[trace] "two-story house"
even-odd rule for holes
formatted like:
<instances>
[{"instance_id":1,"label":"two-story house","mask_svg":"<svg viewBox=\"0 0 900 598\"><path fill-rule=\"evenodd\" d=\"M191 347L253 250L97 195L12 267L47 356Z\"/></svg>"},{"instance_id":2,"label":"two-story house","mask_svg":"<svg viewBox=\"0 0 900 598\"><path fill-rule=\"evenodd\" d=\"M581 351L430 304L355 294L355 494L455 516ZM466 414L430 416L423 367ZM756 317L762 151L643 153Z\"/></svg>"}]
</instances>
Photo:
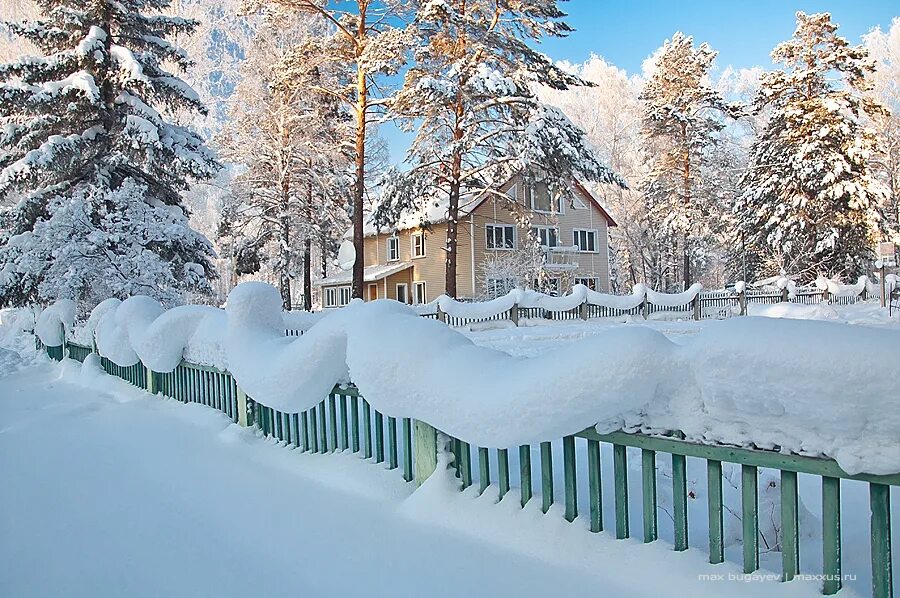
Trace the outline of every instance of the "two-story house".
<instances>
[{"instance_id":1,"label":"two-story house","mask_svg":"<svg viewBox=\"0 0 900 598\"><path fill-rule=\"evenodd\" d=\"M499 256L520 249L533 232L547 252L545 269L553 289L565 294L572 284L584 284L596 290L609 291L608 228L617 226L614 220L584 186L573 180L567 192L557 197L551 196L546 185L517 174L498 189L501 195L487 192L461 199L458 233L457 294L460 298L502 294L512 286L531 282L489 277L487 265ZM425 209L424 220L430 224L423 230L423 214L406 214L392 231L377 230L367 223L365 230L365 300L389 298L408 303L418 304L430 302L445 292L446 230L446 205L431 201ZM345 306L350 300L351 273L345 270L319 281L323 306L327 308ZM531 227L530 231L518 225L514 212L525 213Z\"/></svg>"}]
</instances>

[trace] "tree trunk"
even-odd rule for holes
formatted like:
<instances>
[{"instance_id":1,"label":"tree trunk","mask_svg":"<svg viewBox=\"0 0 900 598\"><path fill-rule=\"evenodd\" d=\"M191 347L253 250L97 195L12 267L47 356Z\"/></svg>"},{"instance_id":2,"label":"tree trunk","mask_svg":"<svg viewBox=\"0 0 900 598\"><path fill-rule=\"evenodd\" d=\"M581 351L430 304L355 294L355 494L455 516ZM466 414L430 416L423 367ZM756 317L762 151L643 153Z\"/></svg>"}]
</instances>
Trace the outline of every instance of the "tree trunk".
<instances>
[{"instance_id":1,"label":"tree trunk","mask_svg":"<svg viewBox=\"0 0 900 598\"><path fill-rule=\"evenodd\" d=\"M303 292L304 296L303 303L303 309L310 312L312 308L311 270L311 240L307 237L304 242L303 273Z\"/></svg>"},{"instance_id":2,"label":"tree trunk","mask_svg":"<svg viewBox=\"0 0 900 598\"><path fill-rule=\"evenodd\" d=\"M446 249L445 286L445 294L453 298L457 298L457 275L459 208L461 188L462 160L462 155L459 150L455 149L452 158L451 167ZM459 148L458 142L462 139L463 133L461 126L464 108L461 96L458 91L456 100L455 113L455 123L453 135L454 143L454 148ZM476 289L472 289L473 294Z\"/></svg>"},{"instance_id":3,"label":"tree trunk","mask_svg":"<svg viewBox=\"0 0 900 598\"><path fill-rule=\"evenodd\" d=\"M363 228L364 222L365 166L366 119L367 113L367 86L366 71L357 62L357 101L355 109L356 115L356 136L355 145L356 177L352 210L353 240L356 256L353 267L352 298L363 298L364 274L364 239ZM366 23L365 4L360 2L360 14L358 18L357 40L361 43L366 36Z\"/></svg>"},{"instance_id":4,"label":"tree trunk","mask_svg":"<svg viewBox=\"0 0 900 598\"><path fill-rule=\"evenodd\" d=\"M290 186L289 180L285 179L282 184L282 190L281 207L282 213L280 218L281 224L280 261L279 282L281 295L284 309L288 312L292 307L291 297L291 279L290 275L291 265L290 233L291 229L290 216L288 215Z\"/></svg>"}]
</instances>

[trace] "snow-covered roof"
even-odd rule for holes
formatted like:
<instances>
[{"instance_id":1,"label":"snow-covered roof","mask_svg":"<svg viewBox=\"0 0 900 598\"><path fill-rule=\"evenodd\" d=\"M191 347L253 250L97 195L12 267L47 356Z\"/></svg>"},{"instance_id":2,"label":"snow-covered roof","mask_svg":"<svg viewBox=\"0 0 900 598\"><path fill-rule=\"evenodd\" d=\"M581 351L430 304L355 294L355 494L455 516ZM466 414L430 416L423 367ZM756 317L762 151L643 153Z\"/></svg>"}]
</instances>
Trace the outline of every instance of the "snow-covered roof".
<instances>
[{"instance_id":1,"label":"snow-covered roof","mask_svg":"<svg viewBox=\"0 0 900 598\"><path fill-rule=\"evenodd\" d=\"M380 280L398 272L408 269L412 266L411 262L400 262L384 265L375 265L364 268L364 282L374 282ZM350 284L352 281L352 270L348 270L338 272L315 283L319 286L326 286L342 284Z\"/></svg>"},{"instance_id":2,"label":"snow-covered roof","mask_svg":"<svg viewBox=\"0 0 900 598\"><path fill-rule=\"evenodd\" d=\"M395 227L389 228L377 229L371 220L371 216L367 218L364 227L364 233L366 237L390 232L394 229L398 231L418 228L425 224L434 224L446 222L449 205L449 197L444 198L423 198L421 206L417 209L408 211L401 215ZM463 193L460 198L460 217L468 216L480 203L482 193ZM352 229L348 234L352 236Z\"/></svg>"}]
</instances>

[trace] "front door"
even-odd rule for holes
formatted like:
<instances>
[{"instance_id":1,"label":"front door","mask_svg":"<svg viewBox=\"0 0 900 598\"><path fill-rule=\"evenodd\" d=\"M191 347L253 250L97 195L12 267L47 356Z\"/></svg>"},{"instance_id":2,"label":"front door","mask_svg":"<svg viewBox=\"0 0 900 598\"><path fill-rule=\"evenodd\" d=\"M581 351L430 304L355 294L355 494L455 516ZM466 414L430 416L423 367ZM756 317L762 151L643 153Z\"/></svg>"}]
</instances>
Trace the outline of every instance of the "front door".
<instances>
[{"instance_id":1,"label":"front door","mask_svg":"<svg viewBox=\"0 0 900 598\"><path fill-rule=\"evenodd\" d=\"M373 301L378 299L378 291L377 284L368 284L368 301Z\"/></svg>"}]
</instances>

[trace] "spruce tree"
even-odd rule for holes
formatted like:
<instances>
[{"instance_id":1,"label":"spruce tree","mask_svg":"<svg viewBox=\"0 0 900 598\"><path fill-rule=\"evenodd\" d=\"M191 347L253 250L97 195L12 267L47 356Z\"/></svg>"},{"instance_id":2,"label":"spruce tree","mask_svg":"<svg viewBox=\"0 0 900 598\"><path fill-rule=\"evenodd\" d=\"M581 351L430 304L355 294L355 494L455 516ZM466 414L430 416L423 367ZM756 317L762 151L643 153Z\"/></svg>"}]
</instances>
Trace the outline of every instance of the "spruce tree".
<instances>
[{"instance_id":1,"label":"spruce tree","mask_svg":"<svg viewBox=\"0 0 900 598\"><path fill-rule=\"evenodd\" d=\"M197 22L160 13L169 6L168 0L38 0L41 19L7 25L13 33L32 42L41 52L0 66L0 199L16 204L5 212L0 251L0 303L15 304L65 297L96 302L98 289L122 295L140 291L174 304L188 291L208 292L208 279L216 275L210 259L214 254L210 242L189 228L181 196L191 180L206 180L221 168L198 134L171 121L176 110L205 111L196 93L169 68L181 71L190 64L187 54L167 39L177 34L190 34Z\"/></svg>"},{"instance_id":2,"label":"spruce tree","mask_svg":"<svg viewBox=\"0 0 900 598\"><path fill-rule=\"evenodd\" d=\"M757 275L773 275L784 269L788 274L812 279L819 275L854 277L865 272L882 220L881 209L888 196L887 189L871 171L871 158L879 152L877 137L869 125L869 117L884 113L884 108L867 96L873 65L864 46L851 46L846 39L837 35L838 27L827 13L808 15L798 11L796 29L793 38L777 46L772 53L773 60L785 68L764 74L754 108L771 111L767 125L750 150L750 163L741 184L744 190L735 208L739 223L735 237L743 236L750 252L766 256Z\"/></svg>"}]
</instances>

